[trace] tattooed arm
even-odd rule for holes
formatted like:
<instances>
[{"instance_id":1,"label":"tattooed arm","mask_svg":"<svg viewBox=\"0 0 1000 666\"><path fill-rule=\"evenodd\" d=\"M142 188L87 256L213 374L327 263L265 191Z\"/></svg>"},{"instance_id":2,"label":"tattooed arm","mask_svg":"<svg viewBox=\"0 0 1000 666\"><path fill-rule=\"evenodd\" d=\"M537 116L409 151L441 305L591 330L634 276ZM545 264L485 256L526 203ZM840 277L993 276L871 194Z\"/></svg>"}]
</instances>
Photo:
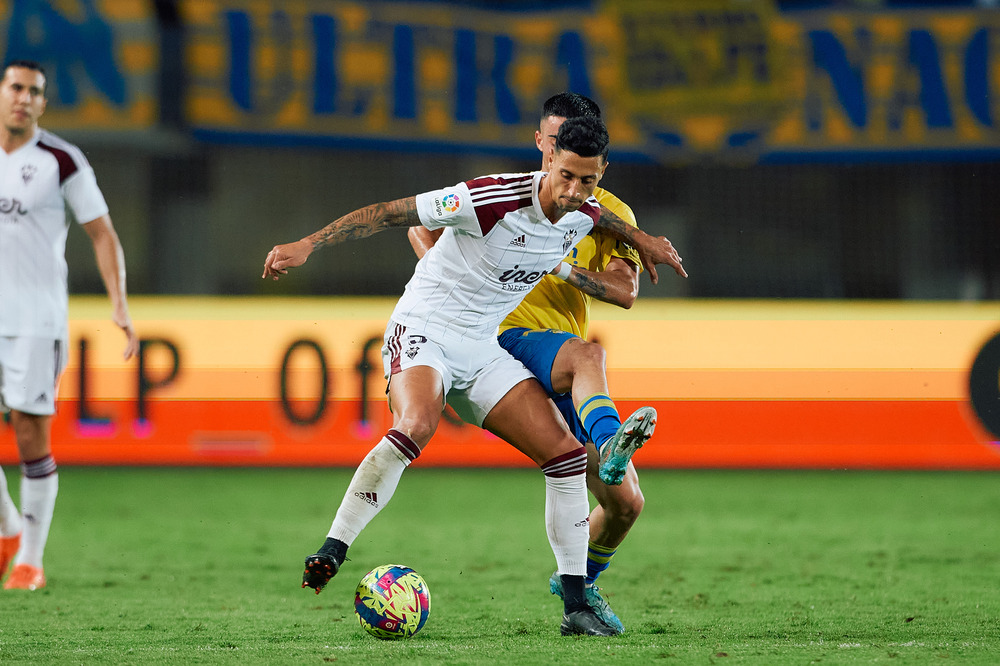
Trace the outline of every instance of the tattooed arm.
<instances>
[{"instance_id":1,"label":"tattooed arm","mask_svg":"<svg viewBox=\"0 0 1000 666\"><path fill-rule=\"evenodd\" d=\"M639 288L638 271L635 265L630 261L613 256L603 271L598 272L590 271L575 265L565 281L583 292L599 300L627 309L631 308L637 297Z\"/></svg>"},{"instance_id":2,"label":"tattooed arm","mask_svg":"<svg viewBox=\"0 0 1000 666\"><path fill-rule=\"evenodd\" d=\"M654 237L627 223L605 207L601 207L600 214L596 226L618 240L628 243L638 252L644 268L649 272L652 283L657 284L658 278L655 267L659 264L667 264L673 268L677 274L683 277L688 277L681 263L682 259L666 237Z\"/></svg>"},{"instance_id":3,"label":"tattooed arm","mask_svg":"<svg viewBox=\"0 0 1000 666\"><path fill-rule=\"evenodd\" d=\"M403 199L366 206L337 219L318 231L296 242L275 246L268 254L265 262L263 278L270 277L276 281L280 275L287 274L287 268L302 266L314 250L327 245L339 244L345 241L365 238L391 227L411 227L420 224L417 212L415 198L411 196Z\"/></svg>"}]
</instances>

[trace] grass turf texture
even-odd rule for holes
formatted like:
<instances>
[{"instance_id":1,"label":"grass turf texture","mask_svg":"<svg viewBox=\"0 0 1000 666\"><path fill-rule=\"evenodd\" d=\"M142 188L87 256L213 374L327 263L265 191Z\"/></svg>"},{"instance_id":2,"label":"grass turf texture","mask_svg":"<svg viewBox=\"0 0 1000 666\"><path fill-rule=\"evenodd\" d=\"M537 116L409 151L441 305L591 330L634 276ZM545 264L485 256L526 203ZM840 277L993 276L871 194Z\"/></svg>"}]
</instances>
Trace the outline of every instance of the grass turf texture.
<instances>
[{"instance_id":1,"label":"grass turf texture","mask_svg":"<svg viewBox=\"0 0 1000 666\"><path fill-rule=\"evenodd\" d=\"M774 664L952 662L994 664L1000 651L1000 540L1000 478L990 474L930 473L740 472L641 471L646 510L601 582L629 632L613 639L558 636L561 603L547 592L547 578L555 566L543 530L543 481L538 471L409 470L391 503L356 541L345 567L320 596L299 588L302 559L321 543L351 474L347 470L63 469L56 516L45 561L50 587L34 593L0 590L0 663L99 663L301 664L334 662L378 664L579 663ZM430 619L420 634L406 641L382 642L363 633L353 614L353 587L375 565L394 562L411 565L426 578L433 598ZM18 482L7 468L14 492Z\"/></svg>"}]
</instances>

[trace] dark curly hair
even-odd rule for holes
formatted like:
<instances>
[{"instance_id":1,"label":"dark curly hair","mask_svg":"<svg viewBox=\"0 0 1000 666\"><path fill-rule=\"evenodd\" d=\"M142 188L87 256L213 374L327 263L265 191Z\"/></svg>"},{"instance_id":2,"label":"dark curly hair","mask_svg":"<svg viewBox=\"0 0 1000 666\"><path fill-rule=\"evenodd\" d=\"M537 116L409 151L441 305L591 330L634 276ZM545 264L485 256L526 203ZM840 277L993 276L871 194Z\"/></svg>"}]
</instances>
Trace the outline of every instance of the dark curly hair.
<instances>
[{"instance_id":1,"label":"dark curly hair","mask_svg":"<svg viewBox=\"0 0 1000 666\"><path fill-rule=\"evenodd\" d=\"M609 150L609 136L605 124L600 118L591 116L582 116L567 119L560 127L556 137L555 146L556 151L568 150L582 157L590 157L599 156L606 162Z\"/></svg>"}]
</instances>

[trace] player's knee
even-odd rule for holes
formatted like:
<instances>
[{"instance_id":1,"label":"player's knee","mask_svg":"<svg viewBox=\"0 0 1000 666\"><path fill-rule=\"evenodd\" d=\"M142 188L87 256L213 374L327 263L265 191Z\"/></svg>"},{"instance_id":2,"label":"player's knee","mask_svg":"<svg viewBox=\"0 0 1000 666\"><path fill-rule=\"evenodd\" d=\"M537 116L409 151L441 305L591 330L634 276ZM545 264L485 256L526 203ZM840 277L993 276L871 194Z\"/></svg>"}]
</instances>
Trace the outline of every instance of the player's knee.
<instances>
[{"instance_id":1,"label":"player's knee","mask_svg":"<svg viewBox=\"0 0 1000 666\"><path fill-rule=\"evenodd\" d=\"M393 427L406 435L422 449L430 440L436 429L437 421L427 417L421 417L412 416L400 418Z\"/></svg>"},{"instance_id":2,"label":"player's knee","mask_svg":"<svg viewBox=\"0 0 1000 666\"><path fill-rule=\"evenodd\" d=\"M598 368L603 371L606 366L606 350L598 343L584 341L577 348L574 355L577 368L585 367L594 368Z\"/></svg>"}]
</instances>

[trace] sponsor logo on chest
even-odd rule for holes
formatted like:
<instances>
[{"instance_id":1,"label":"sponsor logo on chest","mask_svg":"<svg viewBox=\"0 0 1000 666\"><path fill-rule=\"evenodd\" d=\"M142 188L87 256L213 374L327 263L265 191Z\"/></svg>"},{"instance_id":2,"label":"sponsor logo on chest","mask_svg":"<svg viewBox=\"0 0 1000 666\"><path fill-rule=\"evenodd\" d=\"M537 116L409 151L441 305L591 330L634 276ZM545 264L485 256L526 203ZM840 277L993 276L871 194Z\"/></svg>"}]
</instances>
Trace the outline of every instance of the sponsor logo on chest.
<instances>
[{"instance_id":1,"label":"sponsor logo on chest","mask_svg":"<svg viewBox=\"0 0 1000 666\"><path fill-rule=\"evenodd\" d=\"M0 219L4 222L15 223L19 221L20 216L27 215L28 212L21 201L16 198L0 197Z\"/></svg>"},{"instance_id":2,"label":"sponsor logo on chest","mask_svg":"<svg viewBox=\"0 0 1000 666\"><path fill-rule=\"evenodd\" d=\"M519 265L515 265L514 267L505 271L500 275L499 280L501 287L504 291L519 292L528 290L547 273L544 271L528 271L521 269Z\"/></svg>"}]
</instances>

